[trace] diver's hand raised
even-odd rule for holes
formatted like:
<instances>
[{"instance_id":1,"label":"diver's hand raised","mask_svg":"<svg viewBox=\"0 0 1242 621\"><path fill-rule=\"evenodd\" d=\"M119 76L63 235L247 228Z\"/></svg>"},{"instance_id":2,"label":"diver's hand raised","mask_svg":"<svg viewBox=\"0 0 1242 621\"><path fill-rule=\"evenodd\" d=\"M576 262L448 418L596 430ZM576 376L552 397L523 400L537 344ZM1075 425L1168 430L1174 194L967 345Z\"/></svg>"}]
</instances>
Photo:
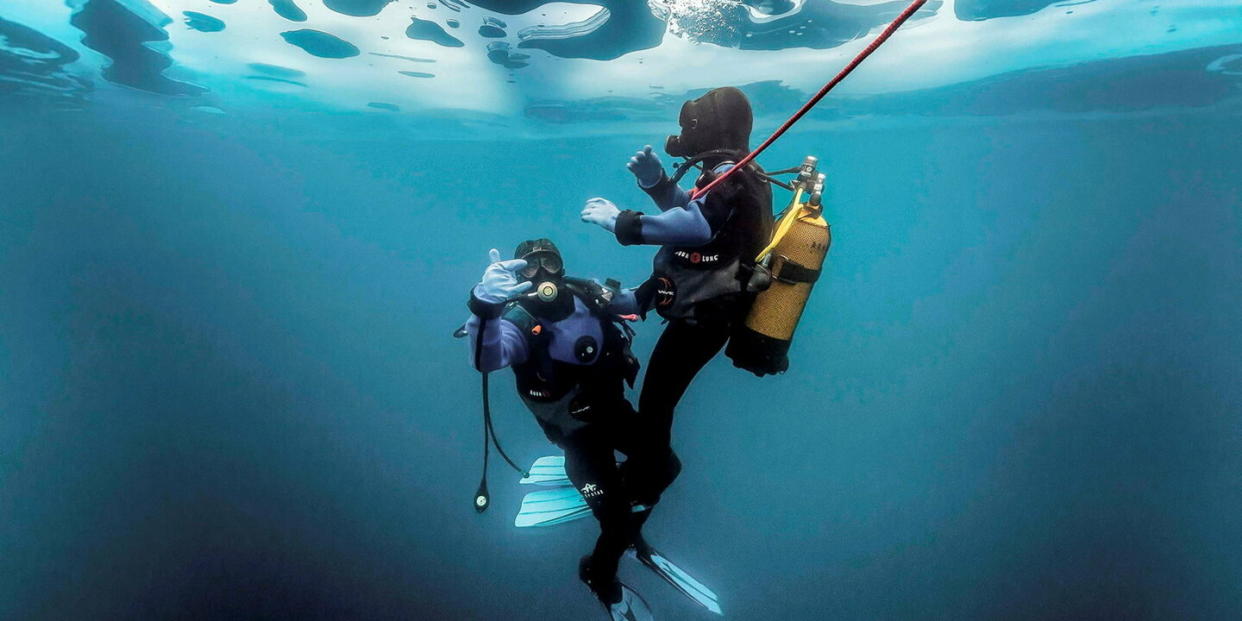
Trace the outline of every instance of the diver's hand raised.
<instances>
[{"instance_id":1,"label":"diver's hand raised","mask_svg":"<svg viewBox=\"0 0 1242 621\"><path fill-rule=\"evenodd\" d=\"M659 158L653 151L651 145L647 145L639 151L627 162L627 168L636 178L641 188L650 188L659 183L665 174L662 163Z\"/></svg>"},{"instance_id":2,"label":"diver's hand raised","mask_svg":"<svg viewBox=\"0 0 1242 621\"><path fill-rule=\"evenodd\" d=\"M515 273L527 266L527 260L517 259L500 261L500 252L496 249L491 249L489 253L490 264L485 271L480 282L474 288L474 296L485 302L492 303L503 303L520 295L533 287L533 283L528 281L521 281Z\"/></svg>"},{"instance_id":3,"label":"diver's hand raised","mask_svg":"<svg viewBox=\"0 0 1242 621\"><path fill-rule=\"evenodd\" d=\"M611 201L598 197L588 199L581 213L581 218L583 222L595 224L610 232L614 232L616 223L620 210Z\"/></svg>"}]
</instances>

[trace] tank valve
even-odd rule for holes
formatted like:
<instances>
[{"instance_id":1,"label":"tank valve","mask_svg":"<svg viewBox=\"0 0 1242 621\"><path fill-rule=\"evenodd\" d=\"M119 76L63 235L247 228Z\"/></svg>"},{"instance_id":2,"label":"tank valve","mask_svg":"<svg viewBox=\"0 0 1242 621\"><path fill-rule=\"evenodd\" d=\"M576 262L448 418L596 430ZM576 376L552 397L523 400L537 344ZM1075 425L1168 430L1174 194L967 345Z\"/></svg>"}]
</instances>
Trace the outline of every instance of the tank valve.
<instances>
[{"instance_id":1,"label":"tank valve","mask_svg":"<svg viewBox=\"0 0 1242 621\"><path fill-rule=\"evenodd\" d=\"M811 189L811 196L808 202L809 205L814 208L820 208L821 204L822 194L826 177L825 173L817 173L814 184Z\"/></svg>"}]
</instances>

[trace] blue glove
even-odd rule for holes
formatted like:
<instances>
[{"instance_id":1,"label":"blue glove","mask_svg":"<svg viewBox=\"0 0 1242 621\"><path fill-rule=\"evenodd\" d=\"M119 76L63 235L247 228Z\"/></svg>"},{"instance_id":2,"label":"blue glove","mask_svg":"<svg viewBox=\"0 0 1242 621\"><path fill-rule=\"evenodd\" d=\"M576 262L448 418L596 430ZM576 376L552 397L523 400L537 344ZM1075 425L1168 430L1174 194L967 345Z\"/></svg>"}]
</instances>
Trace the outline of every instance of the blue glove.
<instances>
[{"instance_id":1,"label":"blue glove","mask_svg":"<svg viewBox=\"0 0 1242 621\"><path fill-rule=\"evenodd\" d=\"M491 263L485 271L481 280L474 288L474 294L479 300L493 304L505 302L518 296L532 288L534 283L517 279L515 272L526 267L528 261L521 259L516 259L504 261L500 261L500 252L496 249L490 249L489 256Z\"/></svg>"},{"instance_id":2,"label":"blue glove","mask_svg":"<svg viewBox=\"0 0 1242 621\"><path fill-rule=\"evenodd\" d=\"M620 210L609 200L597 197L588 200L581 214L581 218L583 222L595 224L610 232L614 232L616 223Z\"/></svg>"},{"instance_id":3,"label":"blue glove","mask_svg":"<svg viewBox=\"0 0 1242 621\"><path fill-rule=\"evenodd\" d=\"M637 152L627 163L627 167L636 178L640 187L646 189L655 186L664 176L663 166L658 156L652 150L651 145L646 145L643 149Z\"/></svg>"}]
</instances>

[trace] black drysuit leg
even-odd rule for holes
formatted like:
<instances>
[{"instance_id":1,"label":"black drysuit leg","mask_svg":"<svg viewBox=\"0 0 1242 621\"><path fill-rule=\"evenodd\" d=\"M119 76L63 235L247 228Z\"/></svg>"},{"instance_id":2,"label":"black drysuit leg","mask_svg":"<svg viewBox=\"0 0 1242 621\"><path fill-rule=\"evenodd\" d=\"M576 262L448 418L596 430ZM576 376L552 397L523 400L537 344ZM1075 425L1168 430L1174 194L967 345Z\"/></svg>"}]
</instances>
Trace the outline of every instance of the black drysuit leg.
<instances>
[{"instance_id":1,"label":"black drysuit leg","mask_svg":"<svg viewBox=\"0 0 1242 621\"><path fill-rule=\"evenodd\" d=\"M655 346L645 376L639 403L639 429L642 442L636 444L634 451L626 465L626 478L637 501L652 507L658 501L660 495L680 473L681 465L671 447L671 431L675 408L697 374L724 346L728 338L729 329L718 326L704 326L676 320L670 322Z\"/></svg>"},{"instance_id":2,"label":"black drysuit leg","mask_svg":"<svg viewBox=\"0 0 1242 621\"><path fill-rule=\"evenodd\" d=\"M589 572L592 587L600 598L610 603L620 594L615 579L620 559L640 531L648 512L634 513L631 509L630 497L623 483L614 454L617 439L604 425L592 425L571 433L561 443L566 459L566 472L570 480L584 497L600 525L600 534L591 555Z\"/></svg>"}]
</instances>

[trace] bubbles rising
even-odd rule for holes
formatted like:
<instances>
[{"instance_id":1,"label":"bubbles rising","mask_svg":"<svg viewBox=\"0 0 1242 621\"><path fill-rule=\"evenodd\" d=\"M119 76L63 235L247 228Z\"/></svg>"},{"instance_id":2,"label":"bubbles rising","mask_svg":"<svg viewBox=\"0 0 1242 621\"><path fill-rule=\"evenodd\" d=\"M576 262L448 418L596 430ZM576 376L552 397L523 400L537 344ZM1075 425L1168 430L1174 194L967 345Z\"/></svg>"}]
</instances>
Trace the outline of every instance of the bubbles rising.
<instances>
[{"instance_id":1,"label":"bubbles rising","mask_svg":"<svg viewBox=\"0 0 1242 621\"><path fill-rule=\"evenodd\" d=\"M739 44L747 19L747 9L743 4L734 0L648 0L648 5L655 16L667 22L670 33L681 38L697 43L709 43L729 47L735 47Z\"/></svg>"}]
</instances>

